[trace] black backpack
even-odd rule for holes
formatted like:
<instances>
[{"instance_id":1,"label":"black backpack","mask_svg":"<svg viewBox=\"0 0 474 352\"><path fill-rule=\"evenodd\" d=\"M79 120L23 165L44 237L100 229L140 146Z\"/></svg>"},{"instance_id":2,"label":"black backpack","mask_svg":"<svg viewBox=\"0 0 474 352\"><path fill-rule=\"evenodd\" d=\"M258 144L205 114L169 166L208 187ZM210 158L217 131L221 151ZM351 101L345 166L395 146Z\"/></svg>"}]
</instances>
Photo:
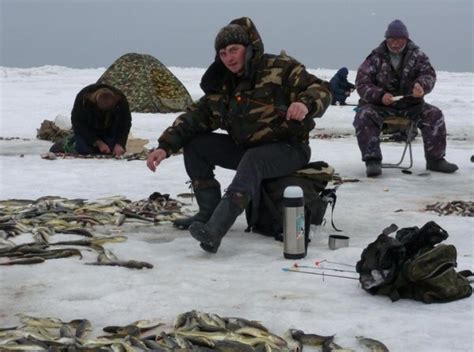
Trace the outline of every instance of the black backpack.
<instances>
[{"instance_id":1,"label":"black backpack","mask_svg":"<svg viewBox=\"0 0 474 352\"><path fill-rule=\"evenodd\" d=\"M310 224L319 225L322 223L329 201L335 204L335 190L327 190L325 189L334 172L334 171L326 162L314 162L309 164L302 169L293 174L288 176L263 180L261 187L261 194L260 201L257 207L251 203L246 210L246 214L248 226L246 233L250 231L264 235L273 237L277 240L283 241L283 193L286 187L291 186L299 186L303 190L305 207L305 236L308 242Z\"/></svg>"},{"instance_id":2,"label":"black backpack","mask_svg":"<svg viewBox=\"0 0 474 352\"><path fill-rule=\"evenodd\" d=\"M457 252L453 245L439 244L449 236L446 231L431 221L426 224L420 229L416 227L404 228L398 231L394 239L388 235L391 231L386 229L381 235L362 252L361 259L356 266L356 270L360 275L359 280L363 289L372 294L385 295L389 296L393 302L401 298L408 298L430 303L448 302L470 296L473 292L469 280L465 277L473 275L469 270L459 272L455 271ZM396 229L393 224L391 230Z\"/></svg>"}]
</instances>

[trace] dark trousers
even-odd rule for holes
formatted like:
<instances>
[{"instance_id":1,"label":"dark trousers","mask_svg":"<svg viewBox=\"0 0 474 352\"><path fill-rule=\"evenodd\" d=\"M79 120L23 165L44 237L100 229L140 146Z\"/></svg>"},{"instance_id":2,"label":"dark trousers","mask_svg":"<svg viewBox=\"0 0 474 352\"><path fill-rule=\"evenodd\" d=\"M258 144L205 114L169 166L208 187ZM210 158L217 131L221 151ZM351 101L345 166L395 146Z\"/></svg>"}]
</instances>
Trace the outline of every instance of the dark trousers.
<instances>
[{"instance_id":1,"label":"dark trousers","mask_svg":"<svg viewBox=\"0 0 474 352\"><path fill-rule=\"evenodd\" d=\"M391 116L402 116L417 121L417 127L421 129L426 160L436 160L444 157L446 150L446 128L443 115L440 109L430 104L424 103L405 109L396 109L389 107L368 104L361 106L355 116L353 124L355 129L359 147L361 151L363 161L374 160L382 160L382 155L380 147L380 134L383 126L384 118Z\"/></svg>"},{"instance_id":2,"label":"dark trousers","mask_svg":"<svg viewBox=\"0 0 474 352\"><path fill-rule=\"evenodd\" d=\"M74 143L75 143L74 147L77 153L84 155L95 154L101 154L98 148L87 143L86 140L76 133L74 136ZM112 137L104 137L104 136L100 138L109 146L109 147L112 152L114 146L115 146L114 138Z\"/></svg>"},{"instance_id":3,"label":"dark trousers","mask_svg":"<svg viewBox=\"0 0 474 352\"><path fill-rule=\"evenodd\" d=\"M236 145L230 136L226 134L208 133L196 137L184 147L184 159L186 171L191 180L206 180L214 178L214 170L216 165L228 169L236 170L236 174L226 190L231 193L237 192L246 194L253 200L259 200L260 186L263 179L279 177L288 175L298 170L308 163L311 153L310 146L303 144L291 144L284 142L276 142L246 149Z\"/></svg>"}]
</instances>

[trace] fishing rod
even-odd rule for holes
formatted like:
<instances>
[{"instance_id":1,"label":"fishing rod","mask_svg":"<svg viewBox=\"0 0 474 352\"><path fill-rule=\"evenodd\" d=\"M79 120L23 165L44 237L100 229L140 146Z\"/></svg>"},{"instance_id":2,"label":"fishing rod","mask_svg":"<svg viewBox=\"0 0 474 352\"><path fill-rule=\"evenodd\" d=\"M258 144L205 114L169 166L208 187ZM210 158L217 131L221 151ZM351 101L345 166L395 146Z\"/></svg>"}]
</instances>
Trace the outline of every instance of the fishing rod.
<instances>
[{"instance_id":1,"label":"fishing rod","mask_svg":"<svg viewBox=\"0 0 474 352\"><path fill-rule=\"evenodd\" d=\"M297 270L289 268L282 268L283 271L289 272L293 272L307 274L322 276L323 276L323 280L325 276L329 277L344 278L346 279L359 280L358 278L345 276L339 275L334 275L330 274L313 272L307 271Z\"/></svg>"},{"instance_id":2,"label":"fishing rod","mask_svg":"<svg viewBox=\"0 0 474 352\"><path fill-rule=\"evenodd\" d=\"M292 266L295 268L305 268L319 270L325 270L341 272L357 273L356 271L352 270L347 270L335 268L321 267L316 267L304 265L300 265L296 263Z\"/></svg>"},{"instance_id":3,"label":"fishing rod","mask_svg":"<svg viewBox=\"0 0 474 352\"><path fill-rule=\"evenodd\" d=\"M315 261L315 265L318 266L322 263L325 262L327 263L339 265L346 266L353 268L354 268L354 265L350 264L348 264L337 262L329 261L325 259L319 261Z\"/></svg>"}]
</instances>

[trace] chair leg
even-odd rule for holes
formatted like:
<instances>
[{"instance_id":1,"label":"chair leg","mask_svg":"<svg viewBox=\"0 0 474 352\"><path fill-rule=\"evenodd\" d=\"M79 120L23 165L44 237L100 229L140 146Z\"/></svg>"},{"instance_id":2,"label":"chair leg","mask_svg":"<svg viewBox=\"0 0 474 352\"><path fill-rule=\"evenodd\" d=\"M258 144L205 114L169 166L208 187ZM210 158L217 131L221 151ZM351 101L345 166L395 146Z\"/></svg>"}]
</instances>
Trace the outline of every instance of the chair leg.
<instances>
[{"instance_id":1,"label":"chair leg","mask_svg":"<svg viewBox=\"0 0 474 352\"><path fill-rule=\"evenodd\" d=\"M396 163L382 163L382 168L398 168L403 170L407 170L411 168L413 165L413 157L411 139L410 139L413 132L416 126L416 122L412 121L409 128L408 127L407 136L407 140L404 147L401 157L401 159ZM404 161L407 150L409 151L409 165L407 166L402 166L403 161Z\"/></svg>"}]
</instances>

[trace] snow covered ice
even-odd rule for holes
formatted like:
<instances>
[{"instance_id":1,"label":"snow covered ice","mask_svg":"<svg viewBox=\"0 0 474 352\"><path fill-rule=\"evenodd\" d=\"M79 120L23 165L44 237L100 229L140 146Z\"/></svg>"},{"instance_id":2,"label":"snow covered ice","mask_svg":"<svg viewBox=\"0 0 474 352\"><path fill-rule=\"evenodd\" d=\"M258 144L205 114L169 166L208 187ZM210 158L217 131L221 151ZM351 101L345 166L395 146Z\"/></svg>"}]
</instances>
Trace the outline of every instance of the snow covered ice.
<instances>
[{"instance_id":1,"label":"snow covered ice","mask_svg":"<svg viewBox=\"0 0 474 352\"><path fill-rule=\"evenodd\" d=\"M65 320L88 318L96 330L108 325L123 325L139 319L152 319L172 324L176 315L193 309L225 316L234 316L257 320L280 336L290 327L322 335L336 334L335 342L344 347L362 350L354 337L362 335L382 341L392 351L473 351L473 297L446 304L425 304L407 299L392 303L388 297L370 295L360 288L357 281L284 272L282 268L291 266L293 261L283 259L283 243L255 234L245 233L245 216L241 215L224 240L215 256L204 253L186 231L178 231L168 224L154 227L124 228L128 242L105 245L120 258L147 261L155 266L150 270L133 270L117 267L98 267L83 265L95 259L94 253L84 252L84 259L72 258L49 260L39 265L0 267L0 327L18 325L17 312L42 317L56 317ZM438 83L426 100L444 111L448 132L447 159L460 167L453 176L433 172L423 177L417 175L426 171L421 138L415 139L413 175L406 175L395 169L384 169L381 178L367 179L352 126L354 113L351 107L330 107L322 119L317 120L317 132L351 135L337 139L311 139L312 161L325 160L343 177L358 178L362 182L342 184L339 189L334 221L350 239L350 247L333 251L328 248L328 236L336 233L329 224L313 230L307 257L299 264L308 265L323 259L355 265L363 249L379 235L383 229L394 222L398 227L421 226L433 219L451 235L445 242L456 246L458 253L458 269L473 269L473 218L452 215L439 217L436 213L423 211L426 205L439 201L473 200L473 164L469 160L474 151L474 73L438 72ZM44 119L54 120L57 115L68 116L77 92L86 85L96 81L105 69L74 69L52 66L28 69L0 68L0 137L20 137L14 140L0 140L0 199L17 198L33 199L48 195L95 200L102 196L123 195L132 200L144 199L154 192L168 193L173 197L188 190L182 156L174 156L164 161L155 173L150 172L143 161L80 159L42 160L39 155L47 151L52 143L36 140L36 130ZM156 139L178 114L133 114L132 134L136 137L150 139L149 147L156 146ZM199 83L204 68L170 68L196 100L202 95ZM403 146L396 143L382 143L384 162L398 161ZM230 183L233 171L217 169L217 177L224 188ZM317 69L309 71L324 79L330 79L336 70ZM22 234L14 242L25 242L32 238L30 234ZM358 96L352 95L347 102L355 103ZM356 74L352 70L348 79L353 82ZM194 202L188 208L197 209Z\"/></svg>"}]
</instances>

